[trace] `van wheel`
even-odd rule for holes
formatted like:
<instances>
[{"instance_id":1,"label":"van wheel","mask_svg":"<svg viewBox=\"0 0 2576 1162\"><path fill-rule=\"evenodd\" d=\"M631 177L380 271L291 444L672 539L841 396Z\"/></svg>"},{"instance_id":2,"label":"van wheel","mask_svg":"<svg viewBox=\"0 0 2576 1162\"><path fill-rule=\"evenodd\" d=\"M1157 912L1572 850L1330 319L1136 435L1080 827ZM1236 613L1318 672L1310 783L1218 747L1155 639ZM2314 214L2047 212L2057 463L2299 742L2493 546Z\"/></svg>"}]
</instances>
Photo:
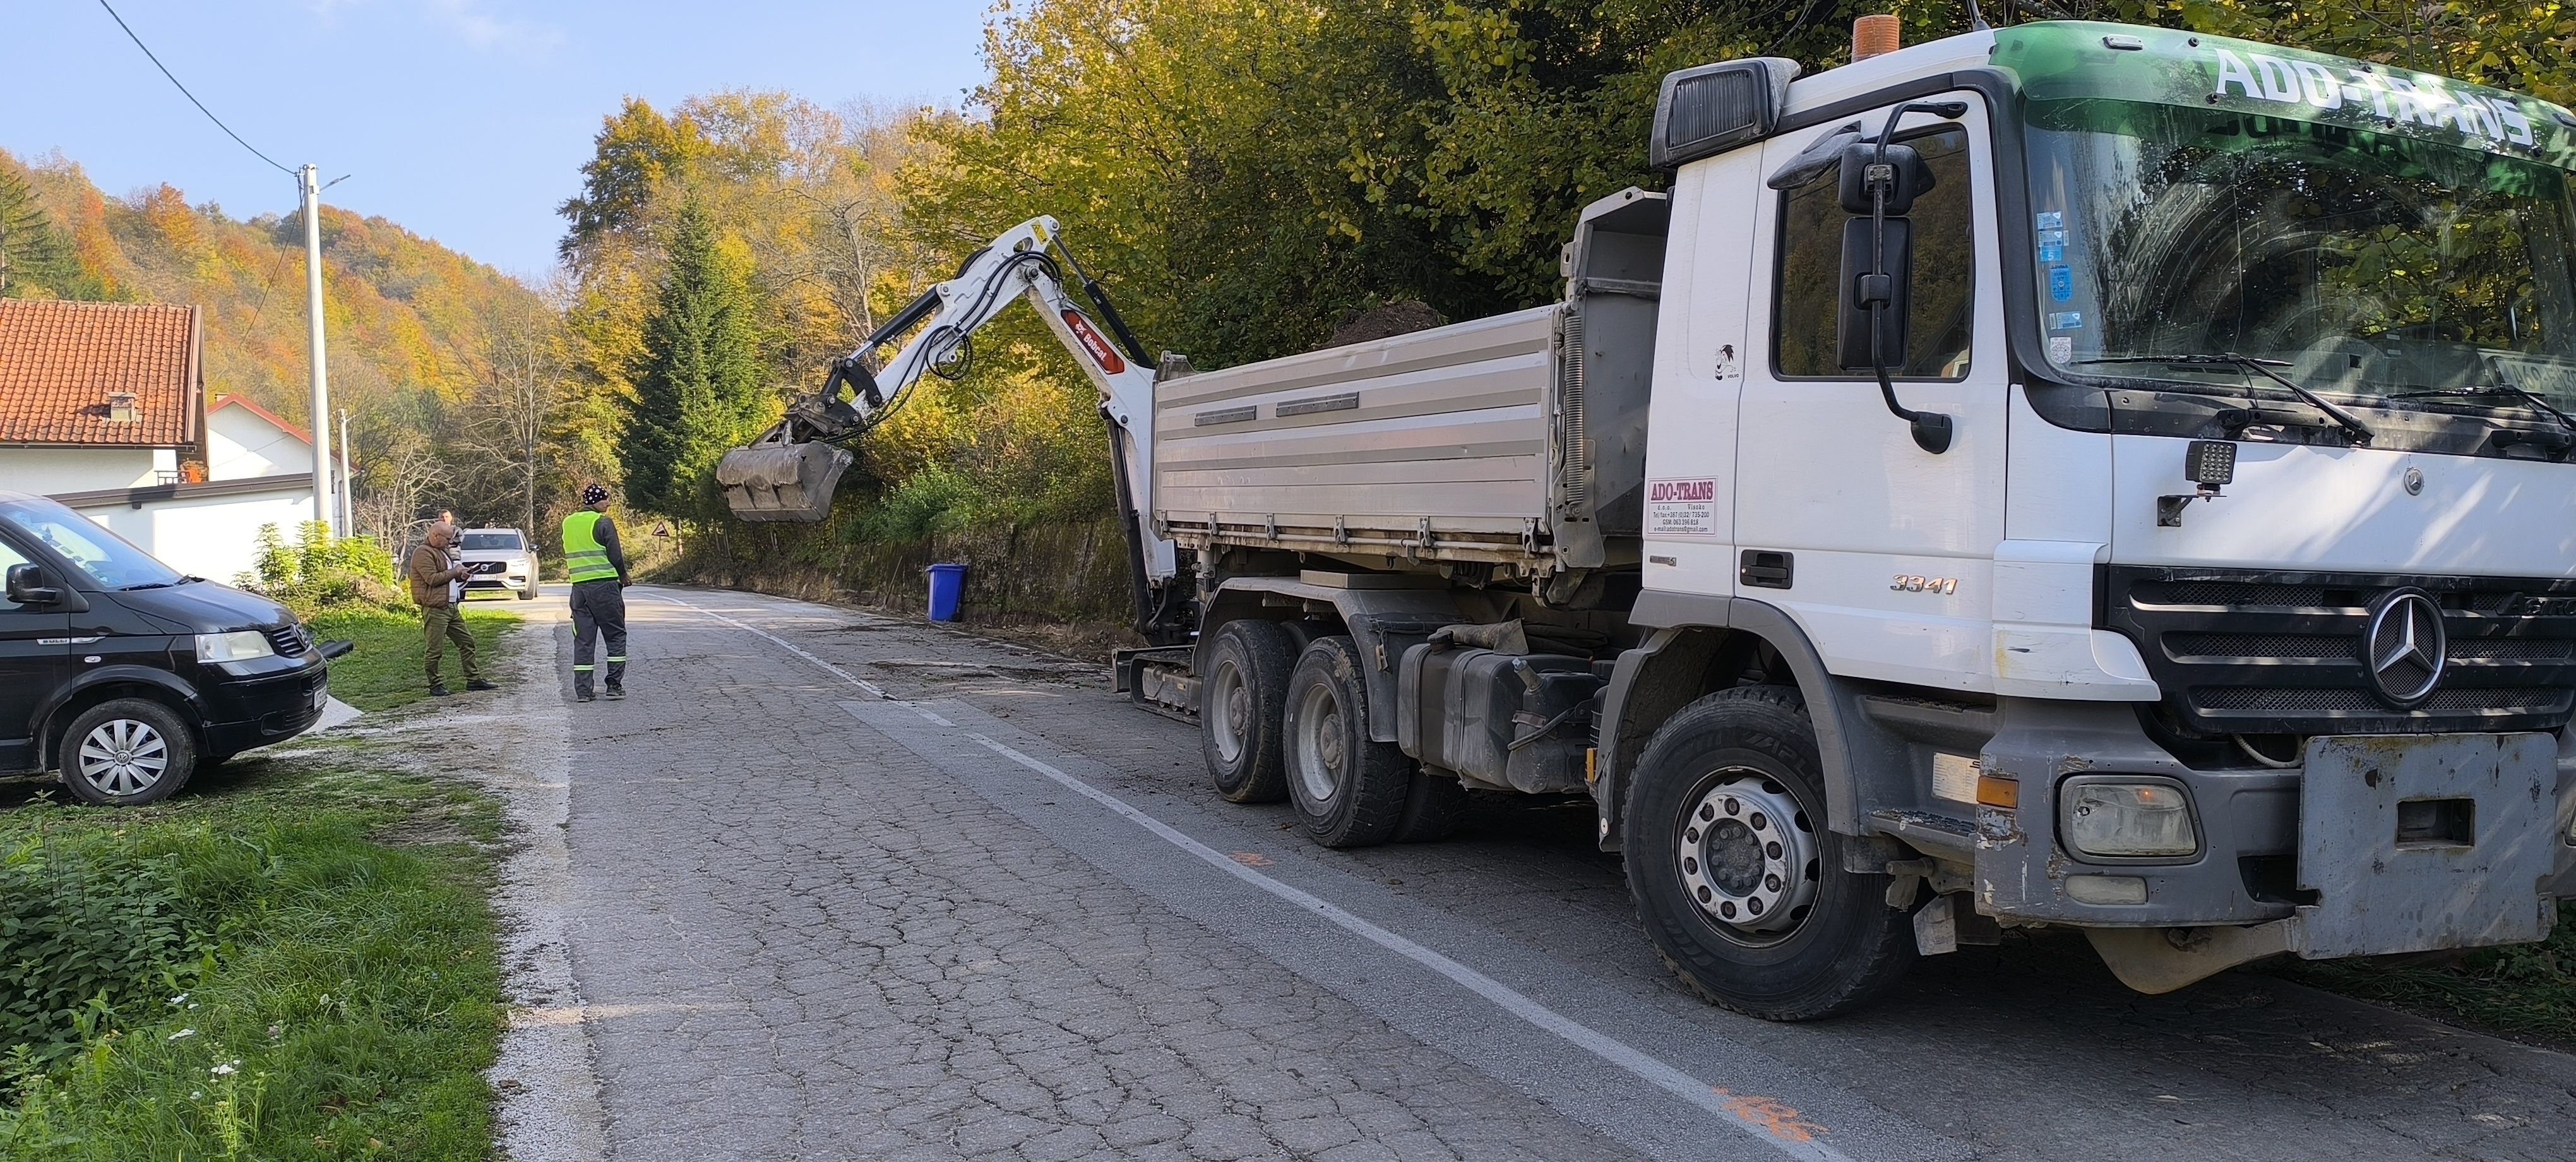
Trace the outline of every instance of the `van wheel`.
<instances>
[{"instance_id":1,"label":"van wheel","mask_svg":"<svg viewBox=\"0 0 2576 1162\"><path fill-rule=\"evenodd\" d=\"M1203 753L1217 791L1227 801L1237 803L1275 803L1287 795L1281 755L1280 728L1285 691L1297 655L1286 632L1275 622L1247 619L1228 622L1218 629L1209 650L1209 672L1201 687L1200 718Z\"/></svg>"},{"instance_id":2,"label":"van wheel","mask_svg":"<svg viewBox=\"0 0 2576 1162\"><path fill-rule=\"evenodd\" d=\"M1655 733L1639 763L1627 806L1626 874L1645 930L1669 967L1704 1000L1770 1021L1800 1021L1829 1017L1859 1009L1889 990L1911 965L1916 951L1907 915L1884 901L1890 877L1843 871L1843 838L1828 828L1818 745L1801 697L1793 688L1751 685L1717 692L1690 704Z\"/></svg>"},{"instance_id":3,"label":"van wheel","mask_svg":"<svg viewBox=\"0 0 2576 1162\"><path fill-rule=\"evenodd\" d=\"M1463 815L1467 804L1467 790L1458 779L1417 766L1409 778L1406 798L1397 822L1389 838L1391 842L1404 843L1438 842L1449 836Z\"/></svg>"},{"instance_id":4,"label":"van wheel","mask_svg":"<svg viewBox=\"0 0 2576 1162\"><path fill-rule=\"evenodd\" d=\"M1410 790L1410 762L1394 744L1370 741L1361 659L1351 637L1331 636L1316 639L1301 655L1288 683L1282 749L1290 798L1312 840L1335 849L1384 843L1395 832Z\"/></svg>"},{"instance_id":5,"label":"van wheel","mask_svg":"<svg viewBox=\"0 0 2576 1162\"><path fill-rule=\"evenodd\" d=\"M108 701L87 711L73 722L63 739L60 767L61 780L72 796L95 806L130 806L159 802L177 791L195 771L197 749L189 729L172 712L157 702L133 698Z\"/></svg>"}]
</instances>

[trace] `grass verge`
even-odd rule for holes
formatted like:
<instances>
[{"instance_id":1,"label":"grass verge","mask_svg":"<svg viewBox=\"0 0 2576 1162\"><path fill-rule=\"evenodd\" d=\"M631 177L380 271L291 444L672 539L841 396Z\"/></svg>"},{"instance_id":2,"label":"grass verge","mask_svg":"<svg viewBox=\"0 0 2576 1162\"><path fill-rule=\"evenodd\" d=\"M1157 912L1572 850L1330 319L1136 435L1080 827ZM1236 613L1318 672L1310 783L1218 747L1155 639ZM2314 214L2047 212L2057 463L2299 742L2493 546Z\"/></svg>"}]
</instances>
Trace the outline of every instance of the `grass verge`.
<instances>
[{"instance_id":1,"label":"grass verge","mask_svg":"<svg viewBox=\"0 0 2576 1162\"><path fill-rule=\"evenodd\" d=\"M2560 903L2558 924L2545 942L2468 953L2447 966L2413 965L2397 960L2354 960L2286 963L2276 971L2289 979L2348 996L2387 1004L2450 1023L2562 1050L2576 1051L2576 901Z\"/></svg>"},{"instance_id":2,"label":"grass verge","mask_svg":"<svg viewBox=\"0 0 2576 1162\"><path fill-rule=\"evenodd\" d=\"M309 619L307 625L318 640L352 640L356 649L332 664L330 683L332 695L358 709L372 712L397 708L429 697L422 663L424 636L418 612L391 612L369 609L326 612ZM518 621L514 613L488 607L499 603L471 602L466 607L466 625L476 639L485 670L493 670L500 633ZM462 685L462 671L452 648L442 658L442 673L454 687Z\"/></svg>"},{"instance_id":3,"label":"grass verge","mask_svg":"<svg viewBox=\"0 0 2576 1162\"><path fill-rule=\"evenodd\" d=\"M502 805L472 788L398 771L388 748L408 746L397 736L308 739L282 751L253 752L200 777L168 803L110 813L37 798L0 814L0 1084L11 1083L0 1113L0 1160L487 1159L491 1150L489 1067L504 1025L495 921L487 903ZM335 667L334 692L361 707L414 701L422 692L394 689L389 675L418 672L416 651L348 683ZM385 614L317 627L318 634L359 639L362 658L369 644L418 643L418 622ZM495 636L507 613L473 619L478 637Z\"/></svg>"}]
</instances>

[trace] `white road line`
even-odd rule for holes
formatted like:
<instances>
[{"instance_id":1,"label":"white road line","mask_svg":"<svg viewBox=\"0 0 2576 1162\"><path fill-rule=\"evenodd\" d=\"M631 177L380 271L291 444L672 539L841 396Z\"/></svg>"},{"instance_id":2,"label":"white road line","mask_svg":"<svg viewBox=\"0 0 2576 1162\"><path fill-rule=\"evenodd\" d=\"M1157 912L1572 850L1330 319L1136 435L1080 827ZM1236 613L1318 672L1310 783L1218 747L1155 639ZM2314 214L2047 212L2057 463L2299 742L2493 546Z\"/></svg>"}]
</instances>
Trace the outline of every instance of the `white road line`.
<instances>
[{"instance_id":1,"label":"white road line","mask_svg":"<svg viewBox=\"0 0 2576 1162\"><path fill-rule=\"evenodd\" d=\"M722 623L754 634L814 664L835 676L881 699L894 700L884 689L870 682L852 675L832 664L770 633L710 610L661 594L650 594L654 599L683 607Z\"/></svg>"},{"instance_id":2,"label":"white road line","mask_svg":"<svg viewBox=\"0 0 2576 1162\"><path fill-rule=\"evenodd\" d=\"M1242 864L1086 781L977 732L963 731L966 738L1093 801L1222 871L1370 942L1424 966L1530 1024L1551 1033L1683 1101L1712 1114L1790 1157L1818 1162L1855 1162L1848 1155L1814 1138L1823 1130L1762 1099L1737 1099L1635 1047L1593 1029L1457 961L1313 895ZM954 723L914 703L894 698L885 691L769 633L677 599L653 596L756 634L881 699L893 702L937 725L954 729Z\"/></svg>"},{"instance_id":3,"label":"white road line","mask_svg":"<svg viewBox=\"0 0 2576 1162\"><path fill-rule=\"evenodd\" d=\"M1820 1128L1792 1117L1780 1117L1771 1103L1734 1099L1645 1052L1591 1028L1467 966L1311 894L1254 870L1079 778L981 734L967 730L965 737L1115 812L1201 860L1299 908L1317 914L1342 929L1429 968L1519 1018L1556 1035L1652 1085L1713 1114L1792 1157L1823 1162L1853 1162L1847 1155L1813 1138Z\"/></svg>"}]
</instances>

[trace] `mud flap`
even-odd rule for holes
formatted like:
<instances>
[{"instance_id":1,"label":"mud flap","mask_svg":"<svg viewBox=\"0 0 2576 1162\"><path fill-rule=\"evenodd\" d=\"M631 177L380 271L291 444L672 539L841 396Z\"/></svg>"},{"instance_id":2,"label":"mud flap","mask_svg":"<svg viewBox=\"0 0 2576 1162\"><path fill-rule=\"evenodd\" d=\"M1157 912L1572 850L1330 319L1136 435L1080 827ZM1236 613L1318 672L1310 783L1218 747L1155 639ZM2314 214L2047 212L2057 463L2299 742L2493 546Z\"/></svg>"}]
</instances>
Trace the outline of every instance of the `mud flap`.
<instances>
[{"instance_id":1,"label":"mud flap","mask_svg":"<svg viewBox=\"0 0 2576 1162\"><path fill-rule=\"evenodd\" d=\"M766 442L725 452L716 469L716 479L724 490L729 508L738 519L749 521L820 521L827 515L838 479L854 460L851 453L836 446L815 442L797 444Z\"/></svg>"}]
</instances>

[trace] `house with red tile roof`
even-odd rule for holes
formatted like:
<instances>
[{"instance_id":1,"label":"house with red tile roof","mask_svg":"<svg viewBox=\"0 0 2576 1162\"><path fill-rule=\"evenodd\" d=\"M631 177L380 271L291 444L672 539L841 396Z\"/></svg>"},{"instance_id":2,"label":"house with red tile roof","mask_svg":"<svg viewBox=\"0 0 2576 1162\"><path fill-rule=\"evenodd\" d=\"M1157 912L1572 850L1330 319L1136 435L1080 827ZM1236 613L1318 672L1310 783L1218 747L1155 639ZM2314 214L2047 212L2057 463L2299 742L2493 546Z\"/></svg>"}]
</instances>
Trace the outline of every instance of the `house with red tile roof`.
<instances>
[{"instance_id":1,"label":"house with red tile roof","mask_svg":"<svg viewBox=\"0 0 2576 1162\"><path fill-rule=\"evenodd\" d=\"M203 378L201 311L193 306L0 299L0 490L49 495L183 572L229 583L242 578L255 564L258 531L275 524L290 541L312 512L309 433L239 397L220 398L210 408Z\"/></svg>"}]
</instances>

